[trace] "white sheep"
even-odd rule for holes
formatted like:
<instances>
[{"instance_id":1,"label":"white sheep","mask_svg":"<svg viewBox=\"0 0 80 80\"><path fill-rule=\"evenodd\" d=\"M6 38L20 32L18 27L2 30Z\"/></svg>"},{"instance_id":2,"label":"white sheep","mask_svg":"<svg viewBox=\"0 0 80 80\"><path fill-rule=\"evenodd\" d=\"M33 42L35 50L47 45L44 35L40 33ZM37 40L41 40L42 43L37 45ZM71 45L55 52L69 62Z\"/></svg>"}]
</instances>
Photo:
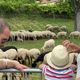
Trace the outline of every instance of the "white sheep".
<instances>
[{"instance_id":1,"label":"white sheep","mask_svg":"<svg viewBox=\"0 0 80 80\"><path fill-rule=\"evenodd\" d=\"M51 24L47 24L46 27L47 29L46 30L52 31L53 30L53 26Z\"/></svg>"},{"instance_id":2,"label":"white sheep","mask_svg":"<svg viewBox=\"0 0 80 80\"><path fill-rule=\"evenodd\" d=\"M1 50L0 51L0 59L4 59L7 58L7 54Z\"/></svg>"},{"instance_id":3,"label":"white sheep","mask_svg":"<svg viewBox=\"0 0 80 80\"><path fill-rule=\"evenodd\" d=\"M29 52L30 57L32 57L36 59L40 54L40 50L36 48L32 48L34 49L30 49Z\"/></svg>"},{"instance_id":4,"label":"white sheep","mask_svg":"<svg viewBox=\"0 0 80 80\"><path fill-rule=\"evenodd\" d=\"M80 32L78 31L74 31L69 34L70 39L71 37L76 38L80 38Z\"/></svg>"},{"instance_id":5,"label":"white sheep","mask_svg":"<svg viewBox=\"0 0 80 80\"><path fill-rule=\"evenodd\" d=\"M17 31L11 31L10 34L10 40L13 41L15 40L15 38Z\"/></svg>"},{"instance_id":6,"label":"white sheep","mask_svg":"<svg viewBox=\"0 0 80 80\"><path fill-rule=\"evenodd\" d=\"M8 59L12 59L12 60L16 58L17 54L17 51L14 49L10 49L4 52L0 50L0 59L4 58Z\"/></svg>"},{"instance_id":7,"label":"white sheep","mask_svg":"<svg viewBox=\"0 0 80 80\"><path fill-rule=\"evenodd\" d=\"M49 24L45 26L48 28L45 30L53 31L51 32L59 31L60 30L59 26L53 26Z\"/></svg>"},{"instance_id":8,"label":"white sheep","mask_svg":"<svg viewBox=\"0 0 80 80\"><path fill-rule=\"evenodd\" d=\"M65 26L61 26L60 29L62 31L68 31L66 26L64 25Z\"/></svg>"},{"instance_id":9,"label":"white sheep","mask_svg":"<svg viewBox=\"0 0 80 80\"><path fill-rule=\"evenodd\" d=\"M23 39L19 37L17 37L17 41L23 42Z\"/></svg>"},{"instance_id":10,"label":"white sheep","mask_svg":"<svg viewBox=\"0 0 80 80\"><path fill-rule=\"evenodd\" d=\"M33 60L31 59L36 59L41 53L39 49L35 48L29 50L30 60L29 58L30 61L30 63L31 65Z\"/></svg>"},{"instance_id":11,"label":"white sheep","mask_svg":"<svg viewBox=\"0 0 80 80\"><path fill-rule=\"evenodd\" d=\"M30 54L28 54L28 49L23 48L19 48L18 51L18 57L22 57L24 60L26 56Z\"/></svg>"},{"instance_id":12,"label":"white sheep","mask_svg":"<svg viewBox=\"0 0 80 80\"><path fill-rule=\"evenodd\" d=\"M55 39L57 38L57 35L53 32L52 32L49 34L50 38Z\"/></svg>"},{"instance_id":13,"label":"white sheep","mask_svg":"<svg viewBox=\"0 0 80 80\"><path fill-rule=\"evenodd\" d=\"M43 31L42 30L42 34L43 38L45 38L51 35L52 32L47 30Z\"/></svg>"},{"instance_id":14,"label":"white sheep","mask_svg":"<svg viewBox=\"0 0 80 80\"><path fill-rule=\"evenodd\" d=\"M6 51L3 53L7 54L7 58L9 59L13 59L12 60L16 58L18 53L15 49L10 49Z\"/></svg>"},{"instance_id":15,"label":"white sheep","mask_svg":"<svg viewBox=\"0 0 80 80\"><path fill-rule=\"evenodd\" d=\"M55 43L54 39L50 39L46 41L45 42L42 48L40 48L44 51L48 50L51 51L52 51L53 47L54 49Z\"/></svg>"},{"instance_id":16,"label":"white sheep","mask_svg":"<svg viewBox=\"0 0 80 80\"><path fill-rule=\"evenodd\" d=\"M66 39L67 35L67 32L61 31L62 32L58 32L57 35L58 39L60 37L65 37Z\"/></svg>"},{"instance_id":17,"label":"white sheep","mask_svg":"<svg viewBox=\"0 0 80 80\"><path fill-rule=\"evenodd\" d=\"M18 56L17 54L18 60L19 58L22 62L20 63L26 64L26 58L27 58L29 62L29 55L30 57L28 49L23 48L19 48L18 51ZM30 65L30 62L29 63Z\"/></svg>"},{"instance_id":18,"label":"white sheep","mask_svg":"<svg viewBox=\"0 0 80 80\"><path fill-rule=\"evenodd\" d=\"M19 37L24 40L25 40L25 33L23 32L17 31L17 37Z\"/></svg>"},{"instance_id":19,"label":"white sheep","mask_svg":"<svg viewBox=\"0 0 80 80\"><path fill-rule=\"evenodd\" d=\"M0 53L3 52L0 48Z\"/></svg>"},{"instance_id":20,"label":"white sheep","mask_svg":"<svg viewBox=\"0 0 80 80\"><path fill-rule=\"evenodd\" d=\"M33 31L32 34L34 34L35 40L36 40L43 37L42 32L43 31Z\"/></svg>"}]
</instances>

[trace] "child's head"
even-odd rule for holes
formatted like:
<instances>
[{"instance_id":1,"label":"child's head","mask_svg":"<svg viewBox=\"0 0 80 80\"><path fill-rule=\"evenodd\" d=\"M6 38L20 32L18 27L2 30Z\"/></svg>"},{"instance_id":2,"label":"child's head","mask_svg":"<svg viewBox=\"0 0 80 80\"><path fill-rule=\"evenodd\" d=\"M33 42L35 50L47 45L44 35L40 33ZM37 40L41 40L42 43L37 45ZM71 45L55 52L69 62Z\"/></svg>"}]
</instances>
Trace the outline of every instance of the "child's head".
<instances>
[{"instance_id":1,"label":"child's head","mask_svg":"<svg viewBox=\"0 0 80 80\"><path fill-rule=\"evenodd\" d=\"M56 46L53 50L53 51L48 54L46 54L46 56L44 58L44 62L51 66L52 67L56 69L64 69L70 67L73 61L74 55L73 53L69 54L66 48L66 47L63 46L63 45L60 45Z\"/></svg>"}]
</instances>

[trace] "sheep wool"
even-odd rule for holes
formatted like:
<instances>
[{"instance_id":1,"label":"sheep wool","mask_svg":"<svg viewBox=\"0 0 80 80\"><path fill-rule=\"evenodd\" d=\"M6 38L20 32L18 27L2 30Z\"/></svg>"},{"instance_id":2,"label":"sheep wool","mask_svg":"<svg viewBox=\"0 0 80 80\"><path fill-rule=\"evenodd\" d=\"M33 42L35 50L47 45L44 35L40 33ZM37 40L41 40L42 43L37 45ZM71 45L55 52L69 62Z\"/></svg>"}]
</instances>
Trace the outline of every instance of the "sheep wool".
<instances>
[{"instance_id":1,"label":"sheep wool","mask_svg":"<svg viewBox=\"0 0 80 80\"><path fill-rule=\"evenodd\" d=\"M55 44L55 43L54 39L50 39L46 41L45 40L44 46L43 44L42 50L44 50L44 51L48 49L52 50L54 48Z\"/></svg>"},{"instance_id":2,"label":"sheep wool","mask_svg":"<svg viewBox=\"0 0 80 80\"><path fill-rule=\"evenodd\" d=\"M7 54L7 58L9 59L13 59L12 60L16 57L18 52L14 49L10 49L4 52Z\"/></svg>"}]
</instances>

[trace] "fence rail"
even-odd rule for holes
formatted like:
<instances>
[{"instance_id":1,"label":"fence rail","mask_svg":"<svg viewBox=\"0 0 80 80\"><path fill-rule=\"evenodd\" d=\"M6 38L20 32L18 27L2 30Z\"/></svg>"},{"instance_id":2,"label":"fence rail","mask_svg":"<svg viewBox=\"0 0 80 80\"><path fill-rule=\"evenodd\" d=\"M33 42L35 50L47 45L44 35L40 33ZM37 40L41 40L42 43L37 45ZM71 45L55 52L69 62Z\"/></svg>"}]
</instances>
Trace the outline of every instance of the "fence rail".
<instances>
[{"instance_id":1,"label":"fence rail","mask_svg":"<svg viewBox=\"0 0 80 80\"><path fill-rule=\"evenodd\" d=\"M0 73L5 73L3 72L9 73L7 72L11 73L15 72L16 73L20 73L21 71L16 69L10 68L12 69L4 69L0 70ZM39 69L35 69L31 68L32 69L24 69L22 72L28 73L29 72L35 73L39 73L43 72Z\"/></svg>"},{"instance_id":2,"label":"fence rail","mask_svg":"<svg viewBox=\"0 0 80 80\"><path fill-rule=\"evenodd\" d=\"M35 73L35 74L39 73L39 75L35 75L36 76L39 78L37 80L43 80L42 79L42 71L39 69L35 69L33 68L29 69L25 69L22 71L16 69L10 68L12 69L3 69L1 70L0 68L0 73L4 73L4 74L0 80L35 80L37 79L36 78L32 78L32 79L29 77L28 78L29 74L33 75L34 77L34 74L32 74L30 73ZM12 76L14 76L15 73L17 78L18 77L17 74L17 73L21 74L19 73L25 73L25 76L22 76L21 79L20 78L18 79ZM6 77L5 75L6 73Z\"/></svg>"}]
</instances>

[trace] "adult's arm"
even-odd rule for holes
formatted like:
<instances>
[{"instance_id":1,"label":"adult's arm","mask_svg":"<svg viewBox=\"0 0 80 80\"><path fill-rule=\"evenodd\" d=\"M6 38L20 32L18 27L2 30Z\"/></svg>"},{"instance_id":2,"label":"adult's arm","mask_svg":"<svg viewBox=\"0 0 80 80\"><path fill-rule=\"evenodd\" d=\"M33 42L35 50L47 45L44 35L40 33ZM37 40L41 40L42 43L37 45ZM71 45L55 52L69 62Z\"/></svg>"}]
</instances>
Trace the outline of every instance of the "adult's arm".
<instances>
[{"instance_id":1,"label":"adult's arm","mask_svg":"<svg viewBox=\"0 0 80 80\"><path fill-rule=\"evenodd\" d=\"M0 69L10 68L14 68L22 71L24 69L28 68L28 67L19 63L18 61L14 60L4 59L0 59Z\"/></svg>"}]
</instances>

